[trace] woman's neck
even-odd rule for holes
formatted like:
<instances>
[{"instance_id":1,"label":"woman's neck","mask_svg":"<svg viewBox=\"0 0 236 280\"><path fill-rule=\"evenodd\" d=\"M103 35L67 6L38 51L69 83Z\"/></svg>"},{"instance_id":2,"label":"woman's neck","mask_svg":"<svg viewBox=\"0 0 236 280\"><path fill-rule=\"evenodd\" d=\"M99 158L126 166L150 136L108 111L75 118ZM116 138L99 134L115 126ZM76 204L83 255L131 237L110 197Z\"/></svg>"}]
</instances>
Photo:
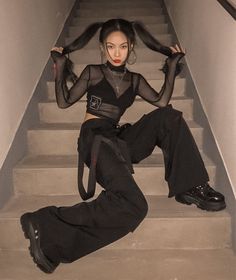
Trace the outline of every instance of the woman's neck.
<instances>
[{"instance_id":1,"label":"woman's neck","mask_svg":"<svg viewBox=\"0 0 236 280\"><path fill-rule=\"evenodd\" d=\"M109 68L109 69L116 72L121 72L122 74L125 70L125 66L127 66L125 64L118 66L116 66L112 64L108 61L104 64Z\"/></svg>"}]
</instances>

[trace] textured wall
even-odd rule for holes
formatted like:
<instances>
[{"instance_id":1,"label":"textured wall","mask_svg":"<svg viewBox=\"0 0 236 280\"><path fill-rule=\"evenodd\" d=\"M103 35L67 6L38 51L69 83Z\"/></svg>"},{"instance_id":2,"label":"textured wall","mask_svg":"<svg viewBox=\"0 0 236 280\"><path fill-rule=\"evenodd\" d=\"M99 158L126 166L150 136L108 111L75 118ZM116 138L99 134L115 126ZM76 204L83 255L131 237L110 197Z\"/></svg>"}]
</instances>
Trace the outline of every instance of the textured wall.
<instances>
[{"instance_id":1,"label":"textured wall","mask_svg":"<svg viewBox=\"0 0 236 280\"><path fill-rule=\"evenodd\" d=\"M75 1L75 0L10 0L0 0L0 19L1 33L0 56L0 75L1 79L0 86L0 99L1 97L0 107L0 169L3 163L14 138L16 132L32 95L42 72L49 58L49 51L56 41L63 27L65 21Z\"/></svg>"}]
</instances>

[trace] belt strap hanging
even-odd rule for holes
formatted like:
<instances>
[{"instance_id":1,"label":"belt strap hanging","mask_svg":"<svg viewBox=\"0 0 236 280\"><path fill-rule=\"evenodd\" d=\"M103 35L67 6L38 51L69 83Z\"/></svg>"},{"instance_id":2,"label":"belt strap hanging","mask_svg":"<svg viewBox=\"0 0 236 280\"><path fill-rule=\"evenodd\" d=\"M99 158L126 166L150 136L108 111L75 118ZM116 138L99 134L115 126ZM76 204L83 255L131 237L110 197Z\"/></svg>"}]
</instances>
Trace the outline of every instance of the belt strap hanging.
<instances>
[{"instance_id":1,"label":"belt strap hanging","mask_svg":"<svg viewBox=\"0 0 236 280\"><path fill-rule=\"evenodd\" d=\"M83 184L84 165L84 161L82 156L79 152L78 161L78 188L80 195L83 200L86 200L94 196L95 192L96 184L96 166L100 148L101 142L103 142L109 145L115 153L118 158L127 165L130 172L134 174L134 172L131 161L128 155L128 152L126 144L125 142L119 139L118 138L117 145L111 140L101 135L96 135L93 142L91 152L91 158L89 174L87 192ZM120 150L124 152L123 156L120 151Z\"/></svg>"}]
</instances>

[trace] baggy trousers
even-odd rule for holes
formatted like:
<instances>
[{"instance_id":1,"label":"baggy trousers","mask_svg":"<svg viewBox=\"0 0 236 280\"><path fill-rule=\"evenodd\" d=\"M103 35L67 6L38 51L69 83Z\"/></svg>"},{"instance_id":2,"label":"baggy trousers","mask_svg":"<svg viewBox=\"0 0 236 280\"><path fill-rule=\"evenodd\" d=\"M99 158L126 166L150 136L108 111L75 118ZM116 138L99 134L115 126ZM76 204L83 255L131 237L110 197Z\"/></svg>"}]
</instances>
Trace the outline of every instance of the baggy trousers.
<instances>
[{"instance_id":1,"label":"baggy trousers","mask_svg":"<svg viewBox=\"0 0 236 280\"><path fill-rule=\"evenodd\" d=\"M65 207L50 206L35 211L33 216L40 228L41 242L41 247L45 255L56 265L62 262L72 262L117 240L136 229L147 214L148 206L143 194L137 185L127 165L119 159L112 149L106 143L102 143L99 152L96 168L96 180L105 189L92 201L79 203L73 206ZM163 151L165 167L165 178L169 187L169 197L184 192L209 180L207 172L197 147L189 129L180 112L169 106L157 109L143 116L139 121L123 130L118 136L112 136L114 139L118 137L124 140L127 144L132 163L137 163L150 155L155 147L159 146ZM114 124L104 119L93 119L85 122L81 128L80 139L86 147L84 153L86 158L85 162L90 166L90 152L94 137L99 132L103 131L105 134L110 131L114 131Z\"/></svg>"}]
</instances>

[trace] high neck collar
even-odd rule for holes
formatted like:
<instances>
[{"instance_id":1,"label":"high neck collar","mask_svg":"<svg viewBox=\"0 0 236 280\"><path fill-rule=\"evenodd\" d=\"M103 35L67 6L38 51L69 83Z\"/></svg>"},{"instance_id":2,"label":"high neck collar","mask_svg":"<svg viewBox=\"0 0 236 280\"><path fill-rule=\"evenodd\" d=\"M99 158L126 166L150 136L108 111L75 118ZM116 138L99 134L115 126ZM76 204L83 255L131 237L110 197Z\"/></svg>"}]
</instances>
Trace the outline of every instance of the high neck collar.
<instances>
[{"instance_id":1,"label":"high neck collar","mask_svg":"<svg viewBox=\"0 0 236 280\"><path fill-rule=\"evenodd\" d=\"M108 60L105 64L109 69L116 72L121 72L122 74L125 70L125 66L127 66L125 64L118 66L116 66L112 65Z\"/></svg>"}]
</instances>

